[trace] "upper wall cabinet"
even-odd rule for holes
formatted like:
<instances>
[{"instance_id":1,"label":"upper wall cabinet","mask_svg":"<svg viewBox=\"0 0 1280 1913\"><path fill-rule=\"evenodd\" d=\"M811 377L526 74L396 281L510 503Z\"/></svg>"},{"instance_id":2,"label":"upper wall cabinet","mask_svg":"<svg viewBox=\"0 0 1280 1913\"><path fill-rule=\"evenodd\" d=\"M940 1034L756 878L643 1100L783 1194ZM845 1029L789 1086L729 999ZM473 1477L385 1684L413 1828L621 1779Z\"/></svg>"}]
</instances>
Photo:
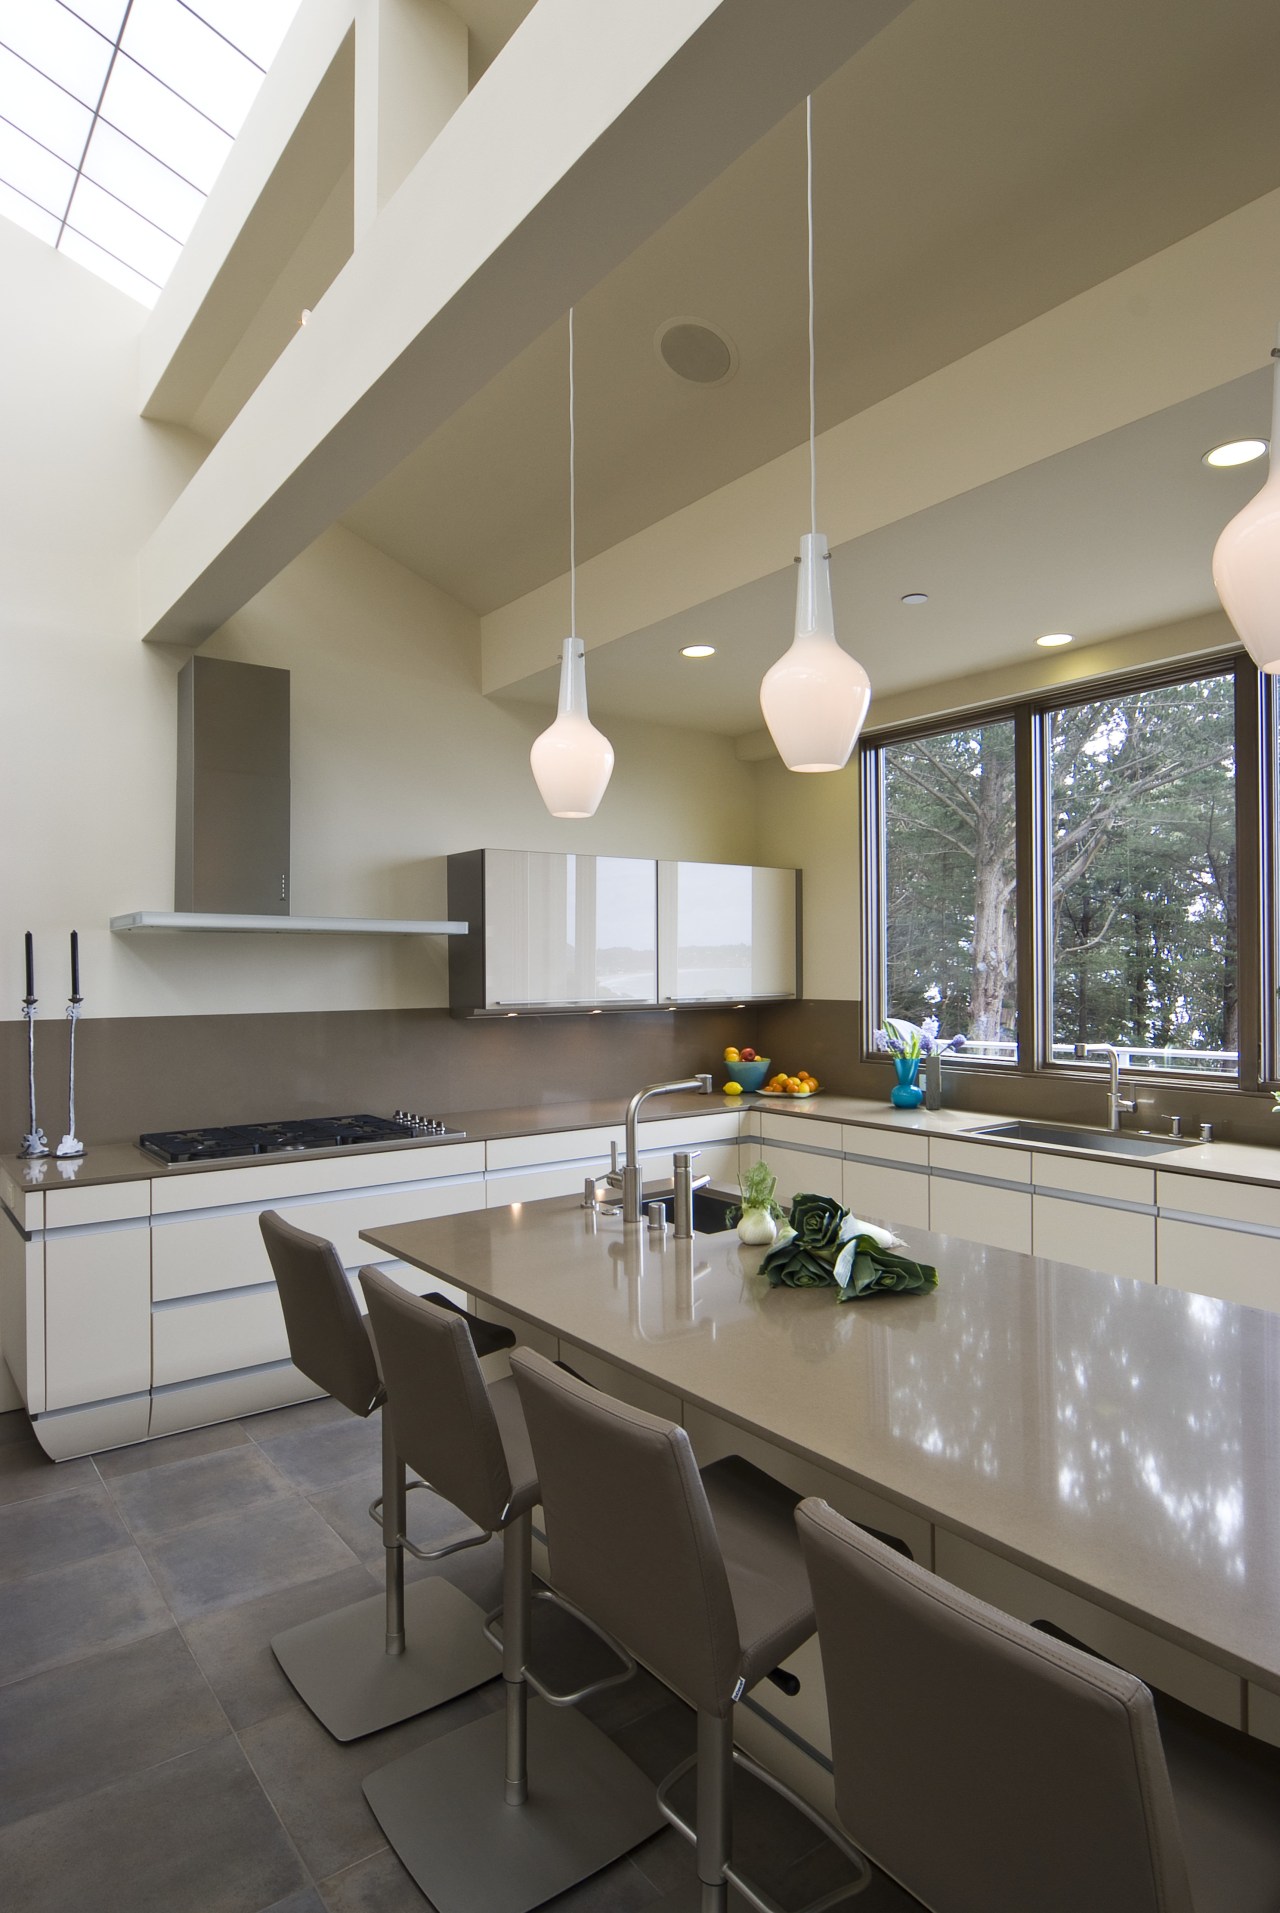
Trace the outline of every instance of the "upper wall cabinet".
<instances>
[{"instance_id":1,"label":"upper wall cabinet","mask_svg":"<svg viewBox=\"0 0 1280 1913\"><path fill-rule=\"evenodd\" d=\"M470 932L450 944L450 1008L456 1015L511 1014L523 1010L619 1009L795 996L798 989L797 936L797 875L794 871L558 853L482 850L448 857L448 912L470 924Z\"/></svg>"},{"instance_id":2,"label":"upper wall cabinet","mask_svg":"<svg viewBox=\"0 0 1280 1913\"><path fill-rule=\"evenodd\" d=\"M657 985L656 865L650 860L559 853L483 850L448 857L449 908L466 898L470 935L455 940L450 949L450 1004L454 1013L501 1012L523 1008L634 1007L655 1004Z\"/></svg>"},{"instance_id":3,"label":"upper wall cabinet","mask_svg":"<svg viewBox=\"0 0 1280 1913\"><path fill-rule=\"evenodd\" d=\"M798 994L798 876L795 870L694 862L663 862L658 865L659 999L663 1004L793 998Z\"/></svg>"}]
</instances>

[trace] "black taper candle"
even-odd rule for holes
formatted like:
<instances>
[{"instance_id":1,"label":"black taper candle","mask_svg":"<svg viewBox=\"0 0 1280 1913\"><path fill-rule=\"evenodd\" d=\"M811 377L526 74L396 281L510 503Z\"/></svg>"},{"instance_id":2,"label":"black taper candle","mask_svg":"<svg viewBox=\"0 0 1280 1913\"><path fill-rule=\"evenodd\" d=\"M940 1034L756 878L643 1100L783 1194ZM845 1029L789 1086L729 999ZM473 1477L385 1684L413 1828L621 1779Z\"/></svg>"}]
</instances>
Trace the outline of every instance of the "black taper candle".
<instances>
[{"instance_id":1,"label":"black taper candle","mask_svg":"<svg viewBox=\"0 0 1280 1913\"><path fill-rule=\"evenodd\" d=\"M28 930L25 934L26 994L28 1001L34 997L33 936Z\"/></svg>"},{"instance_id":2,"label":"black taper candle","mask_svg":"<svg viewBox=\"0 0 1280 1913\"><path fill-rule=\"evenodd\" d=\"M70 933L71 989L72 997L77 1000L80 996L78 932L73 929Z\"/></svg>"}]
</instances>

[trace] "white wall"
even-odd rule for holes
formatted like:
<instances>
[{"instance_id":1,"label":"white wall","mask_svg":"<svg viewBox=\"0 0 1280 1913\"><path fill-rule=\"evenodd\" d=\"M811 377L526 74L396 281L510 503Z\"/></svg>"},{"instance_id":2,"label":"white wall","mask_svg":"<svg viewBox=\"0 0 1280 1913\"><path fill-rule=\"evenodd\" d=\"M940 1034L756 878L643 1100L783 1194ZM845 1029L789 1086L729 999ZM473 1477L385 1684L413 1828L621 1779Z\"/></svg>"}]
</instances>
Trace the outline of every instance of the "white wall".
<instances>
[{"instance_id":1,"label":"white wall","mask_svg":"<svg viewBox=\"0 0 1280 1913\"><path fill-rule=\"evenodd\" d=\"M78 927L89 1016L439 1006L447 1000L442 941L291 937L112 936L106 922L113 913L173 907L175 677L184 657L137 641L134 556L202 449L187 435L136 417L137 340L143 309L27 235L0 220L0 349L6 369L0 426L0 678L7 712L0 787L8 823L0 914L0 1011L13 1020L22 994L22 930L35 931L42 1014L59 1015L67 990L66 933ZM736 758L731 741L641 724L610 723L618 769L597 817L586 824L557 823L545 813L528 769L528 744L551 716L480 696L478 623L471 613L340 527L317 542L210 642L209 653L289 668L293 676L293 909L300 914L445 915L443 854L485 844L734 860L756 857L754 773Z\"/></svg>"}]
</instances>

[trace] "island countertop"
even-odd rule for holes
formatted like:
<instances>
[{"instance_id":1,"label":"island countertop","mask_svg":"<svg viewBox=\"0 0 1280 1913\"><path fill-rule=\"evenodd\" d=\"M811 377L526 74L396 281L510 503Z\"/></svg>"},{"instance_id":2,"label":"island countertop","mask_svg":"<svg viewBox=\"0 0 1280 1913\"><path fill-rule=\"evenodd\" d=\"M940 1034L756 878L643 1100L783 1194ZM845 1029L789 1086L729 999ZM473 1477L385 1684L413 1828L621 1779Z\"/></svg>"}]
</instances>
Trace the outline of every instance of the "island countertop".
<instances>
[{"instance_id":1,"label":"island countertop","mask_svg":"<svg viewBox=\"0 0 1280 1913\"><path fill-rule=\"evenodd\" d=\"M760 1269L763 1251L741 1247L733 1233L680 1243L589 1214L572 1197L365 1230L370 1243L853 1481L1280 1694L1280 1316L917 1230L904 1230L910 1253L940 1269L936 1292L837 1304L833 1291L770 1289Z\"/></svg>"}]
</instances>

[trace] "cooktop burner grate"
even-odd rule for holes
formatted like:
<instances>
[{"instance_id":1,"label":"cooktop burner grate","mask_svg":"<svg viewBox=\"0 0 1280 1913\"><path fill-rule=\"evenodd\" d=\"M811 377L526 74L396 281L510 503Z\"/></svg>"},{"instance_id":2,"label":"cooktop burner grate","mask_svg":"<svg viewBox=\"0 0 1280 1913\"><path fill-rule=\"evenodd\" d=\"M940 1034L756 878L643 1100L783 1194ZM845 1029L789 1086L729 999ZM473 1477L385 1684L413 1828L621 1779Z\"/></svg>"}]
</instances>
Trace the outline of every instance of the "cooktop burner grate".
<instances>
[{"instance_id":1,"label":"cooktop burner grate","mask_svg":"<svg viewBox=\"0 0 1280 1913\"><path fill-rule=\"evenodd\" d=\"M425 1138L459 1139L466 1134L437 1120L399 1111L394 1119L367 1114L290 1120L143 1134L138 1140L141 1148L165 1163L180 1163L278 1155Z\"/></svg>"}]
</instances>

